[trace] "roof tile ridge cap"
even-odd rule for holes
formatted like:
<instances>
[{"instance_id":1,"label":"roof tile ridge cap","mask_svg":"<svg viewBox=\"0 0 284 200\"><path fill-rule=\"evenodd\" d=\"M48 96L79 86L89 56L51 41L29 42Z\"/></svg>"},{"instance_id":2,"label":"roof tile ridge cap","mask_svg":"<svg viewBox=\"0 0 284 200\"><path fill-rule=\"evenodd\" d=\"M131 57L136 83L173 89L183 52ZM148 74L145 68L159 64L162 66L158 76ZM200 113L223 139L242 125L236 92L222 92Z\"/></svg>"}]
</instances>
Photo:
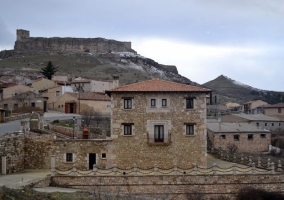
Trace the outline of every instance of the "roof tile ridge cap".
<instances>
[{"instance_id":1,"label":"roof tile ridge cap","mask_svg":"<svg viewBox=\"0 0 284 200\"><path fill-rule=\"evenodd\" d=\"M155 80L157 78L154 79L143 81L138 82L125 85L121 86L108 90L105 91L114 91L114 90L123 88L135 85L141 83L143 83Z\"/></svg>"}]
</instances>

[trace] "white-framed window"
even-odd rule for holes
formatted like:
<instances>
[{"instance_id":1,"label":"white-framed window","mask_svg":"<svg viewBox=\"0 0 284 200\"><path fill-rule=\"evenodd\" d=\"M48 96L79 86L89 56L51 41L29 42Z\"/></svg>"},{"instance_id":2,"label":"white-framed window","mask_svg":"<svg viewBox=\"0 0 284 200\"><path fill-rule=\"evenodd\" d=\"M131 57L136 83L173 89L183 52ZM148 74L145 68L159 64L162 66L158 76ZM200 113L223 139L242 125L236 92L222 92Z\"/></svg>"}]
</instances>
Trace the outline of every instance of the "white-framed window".
<instances>
[{"instance_id":1,"label":"white-framed window","mask_svg":"<svg viewBox=\"0 0 284 200\"><path fill-rule=\"evenodd\" d=\"M102 159L106 159L107 157L106 153L102 153L101 156Z\"/></svg>"},{"instance_id":2,"label":"white-framed window","mask_svg":"<svg viewBox=\"0 0 284 200\"><path fill-rule=\"evenodd\" d=\"M190 97L186 98L185 99L185 105L186 109L194 109L194 98Z\"/></svg>"},{"instance_id":3,"label":"white-framed window","mask_svg":"<svg viewBox=\"0 0 284 200\"><path fill-rule=\"evenodd\" d=\"M154 125L154 142L164 142L164 125Z\"/></svg>"},{"instance_id":4,"label":"white-framed window","mask_svg":"<svg viewBox=\"0 0 284 200\"><path fill-rule=\"evenodd\" d=\"M134 124L123 124L124 128L124 135L132 135L132 125Z\"/></svg>"},{"instance_id":5,"label":"white-framed window","mask_svg":"<svg viewBox=\"0 0 284 200\"><path fill-rule=\"evenodd\" d=\"M66 153L66 162L73 162L74 157L73 159L73 153Z\"/></svg>"},{"instance_id":6,"label":"white-framed window","mask_svg":"<svg viewBox=\"0 0 284 200\"><path fill-rule=\"evenodd\" d=\"M162 99L162 106L165 107L167 106L167 99Z\"/></svg>"},{"instance_id":7,"label":"white-framed window","mask_svg":"<svg viewBox=\"0 0 284 200\"><path fill-rule=\"evenodd\" d=\"M155 107L156 105L156 99L151 99L151 104L150 102L151 107Z\"/></svg>"},{"instance_id":8,"label":"white-framed window","mask_svg":"<svg viewBox=\"0 0 284 200\"><path fill-rule=\"evenodd\" d=\"M60 91L56 91L55 96L60 96Z\"/></svg>"},{"instance_id":9,"label":"white-framed window","mask_svg":"<svg viewBox=\"0 0 284 200\"><path fill-rule=\"evenodd\" d=\"M187 124L186 127L186 135L194 135L194 124Z\"/></svg>"},{"instance_id":10,"label":"white-framed window","mask_svg":"<svg viewBox=\"0 0 284 200\"><path fill-rule=\"evenodd\" d=\"M124 109L132 109L132 99L130 98L125 98L124 101Z\"/></svg>"}]
</instances>

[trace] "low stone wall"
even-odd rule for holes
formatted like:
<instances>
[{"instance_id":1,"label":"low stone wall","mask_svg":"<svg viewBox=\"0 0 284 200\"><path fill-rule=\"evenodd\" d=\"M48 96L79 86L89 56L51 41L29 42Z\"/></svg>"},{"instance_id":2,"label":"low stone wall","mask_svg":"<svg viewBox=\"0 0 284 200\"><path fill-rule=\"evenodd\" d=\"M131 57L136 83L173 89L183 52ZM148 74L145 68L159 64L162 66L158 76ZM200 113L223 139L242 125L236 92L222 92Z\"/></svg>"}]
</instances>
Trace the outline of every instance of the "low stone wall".
<instances>
[{"instance_id":1,"label":"low stone wall","mask_svg":"<svg viewBox=\"0 0 284 200\"><path fill-rule=\"evenodd\" d=\"M51 129L52 131L57 132L64 135L71 137L73 137L73 128L66 127L54 125L52 125ZM74 131L74 137L78 139L82 139L83 135L83 132L78 130L77 126Z\"/></svg>"},{"instance_id":2,"label":"low stone wall","mask_svg":"<svg viewBox=\"0 0 284 200\"><path fill-rule=\"evenodd\" d=\"M251 187L262 189L272 192L284 192L284 174L268 175L261 174L263 175L220 175L216 176L202 175L193 176L181 175L165 176L167 175L153 176L96 176L98 177L90 176L59 176L51 177L51 185L55 186L71 188L79 188L94 191L99 191L113 193L139 195L149 197L159 197L163 196L172 199L186 199L185 197L190 194L194 194L199 193L205 195L207 199L223 195L228 197L233 198L239 189L250 186Z\"/></svg>"},{"instance_id":3,"label":"low stone wall","mask_svg":"<svg viewBox=\"0 0 284 200\"><path fill-rule=\"evenodd\" d=\"M50 175L46 175L48 176L43 179L37 182L30 184L29 187L35 188L39 188L46 187L50 186L51 182L51 177Z\"/></svg>"},{"instance_id":4,"label":"low stone wall","mask_svg":"<svg viewBox=\"0 0 284 200\"><path fill-rule=\"evenodd\" d=\"M5 117L5 122L13 121L22 119L29 118L31 115L31 113L24 113L26 114L22 114L9 117Z\"/></svg>"}]
</instances>

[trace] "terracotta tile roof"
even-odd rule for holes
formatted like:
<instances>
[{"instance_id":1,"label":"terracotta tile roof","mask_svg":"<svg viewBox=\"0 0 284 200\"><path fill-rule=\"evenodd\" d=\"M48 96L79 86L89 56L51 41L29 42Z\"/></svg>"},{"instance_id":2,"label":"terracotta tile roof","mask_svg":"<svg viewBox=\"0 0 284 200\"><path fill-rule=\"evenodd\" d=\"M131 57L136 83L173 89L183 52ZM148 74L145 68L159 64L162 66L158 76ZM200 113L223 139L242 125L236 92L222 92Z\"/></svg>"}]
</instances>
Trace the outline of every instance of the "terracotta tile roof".
<instances>
[{"instance_id":1,"label":"terracotta tile roof","mask_svg":"<svg viewBox=\"0 0 284 200\"><path fill-rule=\"evenodd\" d=\"M172 82L159 79L153 79L151 80L145 81L132 84L118 87L106 91L107 93L116 92L210 92L213 90L209 89L195 86Z\"/></svg>"},{"instance_id":2,"label":"terracotta tile roof","mask_svg":"<svg viewBox=\"0 0 284 200\"><path fill-rule=\"evenodd\" d=\"M276 103L278 104L269 105L265 105L264 108L283 108L284 107L284 103Z\"/></svg>"},{"instance_id":3,"label":"terracotta tile roof","mask_svg":"<svg viewBox=\"0 0 284 200\"><path fill-rule=\"evenodd\" d=\"M104 93L92 92L86 92L84 93L80 93L80 100L97 100L106 101L110 101L110 97ZM76 98L77 99L79 99L79 93L65 92L68 94Z\"/></svg>"}]
</instances>

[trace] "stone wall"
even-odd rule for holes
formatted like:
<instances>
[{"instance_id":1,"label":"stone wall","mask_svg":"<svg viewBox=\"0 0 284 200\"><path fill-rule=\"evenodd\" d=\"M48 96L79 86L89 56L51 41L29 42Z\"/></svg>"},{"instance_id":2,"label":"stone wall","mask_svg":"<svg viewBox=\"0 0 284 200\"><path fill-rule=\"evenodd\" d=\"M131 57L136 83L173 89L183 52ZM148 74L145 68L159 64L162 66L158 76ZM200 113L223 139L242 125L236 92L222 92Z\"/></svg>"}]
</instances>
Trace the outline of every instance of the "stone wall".
<instances>
[{"instance_id":1,"label":"stone wall","mask_svg":"<svg viewBox=\"0 0 284 200\"><path fill-rule=\"evenodd\" d=\"M237 146L237 152L268 152L269 148L269 144L271 144L271 134L269 131L268 133L262 132L256 133L258 132L249 132L243 133L245 132L229 133L213 133L212 131L208 130L208 139L210 140L210 144L213 144L213 147L217 149L221 147L221 149L225 150L229 150L228 145L232 145L233 144ZM253 139L249 140L248 138L248 134L252 134L253 135ZM239 140L234 140L234 135L239 135ZM222 135L223 137L220 136Z\"/></svg>"},{"instance_id":2,"label":"stone wall","mask_svg":"<svg viewBox=\"0 0 284 200\"><path fill-rule=\"evenodd\" d=\"M205 94L199 93L152 93L148 94L142 93L112 93L112 97L113 110L112 108L111 136L114 140L115 149L115 153L113 162L119 166L125 168L132 167L134 163L143 168L151 167L155 164L163 168L171 167L175 164L185 168L191 167L195 163L200 166L207 166L206 159L206 126L205 122L206 116L206 99ZM160 124L164 125L167 142L163 143L157 143L151 142L150 138L154 128L154 124ZM185 123L194 123L195 131L194 135L185 135ZM194 98L194 109L185 109L185 97L190 97ZM124 98L132 98L132 109L123 109L123 103ZM132 124L132 135L124 135L123 131L125 123ZM157 107L150 107L150 99L156 98ZM161 105L162 99L167 99L167 106L163 107Z\"/></svg>"},{"instance_id":3,"label":"stone wall","mask_svg":"<svg viewBox=\"0 0 284 200\"><path fill-rule=\"evenodd\" d=\"M0 155L6 155L6 164L7 174L12 173L23 170L25 168L25 164L24 159L25 155L24 146L25 148L24 141L24 135L20 134L11 134L4 136L0 137ZM0 174L2 173L2 164L0 161L0 169L1 173Z\"/></svg>"},{"instance_id":4,"label":"stone wall","mask_svg":"<svg viewBox=\"0 0 284 200\"><path fill-rule=\"evenodd\" d=\"M153 197L167 197L170 199L186 199L185 194L196 193L200 193L206 195L207 198L221 196L221 195L230 197L232 199L238 191L240 189L248 186L275 192L284 192L284 175L282 174L273 175L267 174L263 175L220 175L216 176L212 175L182 176L168 176L164 175L158 176L99 176L96 177L92 176L58 176L52 177L52 184L55 186L77 188L99 191L106 191L109 193L129 194Z\"/></svg>"},{"instance_id":5,"label":"stone wall","mask_svg":"<svg viewBox=\"0 0 284 200\"><path fill-rule=\"evenodd\" d=\"M52 135L42 134L44 135L36 134L29 134L31 135L26 135L25 140L25 169L50 169L50 160L52 153L53 146L54 140L54 136Z\"/></svg>"},{"instance_id":6,"label":"stone wall","mask_svg":"<svg viewBox=\"0 0 284 200\"><path fill-rule=\"evenodd\" d=\"M29 37L26 30L17 30L17 41L15 42L14 51L36 51L59 52L82 52L103 53L107 53L112 51L117 52L135 52L131 48L131 42L122 42L113 40L109 40L102 38L65 38L55 37L51 38L35 37Z\"/></svg>"},{"instance_id":7,"label":"stone wall","mask_svg":"<svg viewBox=\"0 0 284 200\"><path fill-rule=\"evenodd\" d=\"M54 125L51 126L50 124L51 129L52 131L57 132L70 137L73 137L73 128L66 127ZM76 126L76 128L74 130L74 137L78 139L82 139L83 137L83 132L78 129L80 128Z\"/></svg>"},{"instance_id":8,"label":"stone wall","mask_svg":"<svg viewBox=\"0 0 284 200\"><path fill-rule=\"evenodd\" d=\"M112 145L112 140L56 140L54 143L54 148L53 153L55 156L56 162L56 168L61 170L66 169L70 169L75 164L78 169L85 170L89 170L89 154L96 154L96 165L101 168L105 168L111 166L110 160L113 154L114 149ZM66 153L73 153L73 162L66 162ZM106 153L106 158L102 158L102 153ZM52 157L49 157L49 161L50 159Z\"/></svg>"}]
</instances>

